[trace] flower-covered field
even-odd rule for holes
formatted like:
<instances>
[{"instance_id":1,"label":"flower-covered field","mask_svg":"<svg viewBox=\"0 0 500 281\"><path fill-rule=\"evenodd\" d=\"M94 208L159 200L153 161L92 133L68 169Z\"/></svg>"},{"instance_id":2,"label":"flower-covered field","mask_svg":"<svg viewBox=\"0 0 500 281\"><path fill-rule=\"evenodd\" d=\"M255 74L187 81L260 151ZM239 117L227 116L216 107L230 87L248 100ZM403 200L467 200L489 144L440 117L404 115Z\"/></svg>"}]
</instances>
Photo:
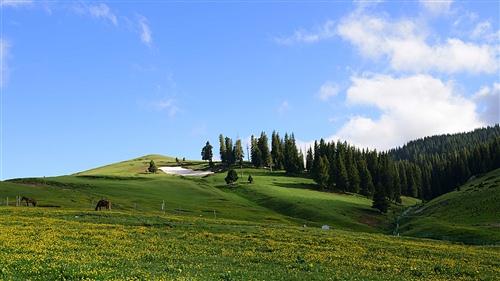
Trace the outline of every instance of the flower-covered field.
<instances>
[{"instance_id":1,"label":"flower-covered field","mask_svg":"<svg viewBox=\"0 0 500 281\"><path fill-rule=\"evenodd\" d=\"M84 212L75 210L17 207L1 207L0 212L0 280L496 280L500 274L500 246L468 246L436 241L372 234L367 234L270 224L270 225L214 219L115 212Z\"/></svg>"}]
</instances>

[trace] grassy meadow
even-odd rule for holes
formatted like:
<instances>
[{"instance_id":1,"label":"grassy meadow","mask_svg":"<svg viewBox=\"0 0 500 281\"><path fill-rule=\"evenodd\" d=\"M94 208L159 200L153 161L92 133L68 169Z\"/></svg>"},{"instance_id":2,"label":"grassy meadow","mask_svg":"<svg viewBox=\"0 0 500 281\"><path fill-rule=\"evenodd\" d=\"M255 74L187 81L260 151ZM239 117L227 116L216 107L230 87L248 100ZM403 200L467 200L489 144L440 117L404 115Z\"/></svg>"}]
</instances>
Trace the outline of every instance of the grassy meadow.
<instances>
[{"instance_id":1,"label":"grassy meadow","mask_svg":"<svg viewBox=\"0 0 500 281\"><path fill-rule=\"evenodd\" d=\"M338 230L324 230L317 228L274 224L254 223L246 221L115 211L102 212L61 209L17 207L0 208L1 240L0 279L5 280L495 280L500 274L499 246L467 246L430 240Z\"/></svg>"},{"instance_id":2,"label":"grassy meadow","mask_svg":"<svg viewBox=\"0 0 500 281\"><path fill-rule=\"evenodd\" d=\"M389 214L380 214L371 208L371 199L356 195L335 193L319 190L312 180L303 176L289 176L284 173L246 167L237 170L240 178L235 185L225 185L225 172L201 178L169 175L163 173L151 174L145 172L152 158L159 166L175 166L180 164L199 169L208 168L207 162L177 163L174 158L157 155L149 155L71 175L58 177L18 179L0 182L0 254L0 280L495 280L500 274L500 246L470 246L459 243L390 235L395 228L394 217L419 201L413 198L403 198L403 205L392 205ZM480 181L473 182L456 193L468 192L477 195L480 201L480 192L499 190L488 186L496 184L495 176L485 175L483 187L479 188ZM428 203L418 212L404 219L413 226L402 225L403 235L415 235L410 231L419 229L417 215L432 211L436 202ZM15 206L14 198L19 195L37 199L37 207ZM112 211L94 211L97 201L104 198L112 202ZM489 240L498 238L498 228L490 228ZM248 174L253 176L254 183L247 183ZM459 223L469 224L475 220L471 218ZM330 226L330 230L320 229L325 224ZM11 200L6 208L6 197ZM428 214L420 220L433 217Z\"/></svg>"}]
</instances>

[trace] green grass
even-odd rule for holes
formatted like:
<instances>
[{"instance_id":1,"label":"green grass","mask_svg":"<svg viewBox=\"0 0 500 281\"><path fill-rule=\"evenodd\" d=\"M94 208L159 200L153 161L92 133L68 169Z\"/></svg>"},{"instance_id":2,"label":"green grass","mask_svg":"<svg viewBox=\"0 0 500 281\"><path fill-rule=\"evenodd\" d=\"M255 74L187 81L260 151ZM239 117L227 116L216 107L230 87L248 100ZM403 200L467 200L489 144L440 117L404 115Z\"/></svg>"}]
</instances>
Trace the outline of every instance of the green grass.
<instances>
[{"instance_id":1,"label":"green grass","mask_svg":"<svg viewBox=\"0 0 500 281\"><path fill-rule=\"evenodd\" d=\"M441 241L384 235L394 230L394 217L420 200L404 197L402 205L392 205L389 214L382 215L371 208L371 200L358 195L322 191L306 176L293 176L264 169L243 168L243 177L234 185L225 185L226 171L202 178L179 177L162 173L152 174L145 172L152 158L159 166L179 165L173 158L156 155L149 155L68 176L20 179L0 182L1 206L5 206L7 196L11 207L0 207L0 254L0 280L282 280L494 280L500 273L499 246L469 246ZM498 209L500 169L428 203L403 220L401 225L402 235L415 237L427 232L454 237L474 237L479 241L498 241ZM38 207L12 207L17 195L38 199ZM112 211L93 211L97 201L107 197L112 203ZM200 169L209 168L206 162L188 161L183 165ZM324 223L331 227L330 232L319 229ZM247 183L248 174L253 176L254 184ZM307 229L302 228L302 222L307 222Z\"/></svg>"},{"instance_id":2,"label":"green grass","mask_svg":"<svg viewBox=\"0 0 500 281\"><path fill-rule=\"evenodd\" d=\"M66 208L57 209L18 207L2 207L0 211L0 253L0 280L495 280L500 273L499 246L470 246L453 244L440 241L338 230L325 231L318 228L309 228L201 217L168 215L123 211L98 212Z\"/></svg>"},{"instance_id":3,"label":"green grass","mask_svg":"<svg viewBox=\"0 0 500 281\"><path fill-rule=\"evenodd\" d=\"M495 243L500 243L500 169L481 175L478 179L469 182L461 187L459 191L454 191L443 195L427 203L420 208L416 210L409 216L402 221L401 228L402 234L418 237L425 237L448 240L472 244Z\"/></svg>"}]
</instances>

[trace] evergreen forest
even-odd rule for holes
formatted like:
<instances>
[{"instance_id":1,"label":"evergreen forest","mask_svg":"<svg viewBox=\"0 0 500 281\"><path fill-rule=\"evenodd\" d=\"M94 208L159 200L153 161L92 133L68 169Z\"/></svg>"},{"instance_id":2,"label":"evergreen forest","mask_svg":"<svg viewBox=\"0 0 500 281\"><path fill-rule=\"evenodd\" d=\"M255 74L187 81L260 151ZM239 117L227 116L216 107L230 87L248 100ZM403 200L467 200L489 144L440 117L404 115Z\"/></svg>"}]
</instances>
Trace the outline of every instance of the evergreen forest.
<instances>
[{"instance_id":1,"label":"evergreen forest","mask_svg":"<svg viewBox=\"0 0 500 281\"><path fill-rule=\"evenodd\" d=\"M276 131L272 132L270 144L265 131L258 137L251 136L251 146L246 150L254 167L268 167L272 170L283 170L292 175L304 173L313 178L320 188L341 192L357 193L369 197L385 197L394 202L401 202L401 196L410 196L427 201L458 188L475 176L500 168L500 125L476 129L470 132L432 136L408 142L404 146L381 152L375 150L361 149L346 142L318 140L305 153L297 148L294 134L286 133L283 139ZM245 156L239 139L234 146L231 139L220 134L220 156L224 165L241 164Z\"/></svg>"}]
</instances>

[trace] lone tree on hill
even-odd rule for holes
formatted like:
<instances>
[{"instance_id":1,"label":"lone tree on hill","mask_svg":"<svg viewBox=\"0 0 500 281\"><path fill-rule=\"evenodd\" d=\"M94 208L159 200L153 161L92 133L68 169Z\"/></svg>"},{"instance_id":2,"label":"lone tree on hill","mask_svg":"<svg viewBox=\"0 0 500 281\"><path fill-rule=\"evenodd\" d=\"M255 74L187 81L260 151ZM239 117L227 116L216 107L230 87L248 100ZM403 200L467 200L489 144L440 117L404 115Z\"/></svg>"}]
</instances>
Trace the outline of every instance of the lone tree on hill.
<instances>
[{"instance_id":1,"label":"lone tree on hill","mask_svg":"<svg viewBox=\"0 0 500 281\"><path fill-rule=\"evenodd\" d=\"M148 170L149 172L154 174L155 173L156 173L158 169L154 161L152 160L151 159L150 164Z\"/></svg>"},{"instance_id":2,"label":"lone tree on hill","mask_svg":"<svg viewBox=\"0 0 500 281\"><path fill-rule=\"evenodd\" d=\"M205 146L203 148L201 152L202 160L207 160L211 163L212 162L213 154L212 149L213 147L211 146L209 141L207 141Z\"/></svg>"},{"instance_id":3,"label":"lone tree on hill","mask_svg":"<svg viewBox=\"0 0 500 281\"><path fill-rule=\"evenodd\" d=\"M238 176L235 170L234 172L234 169L231 169L228 171L227 178L226 176L225 180L228 185L233 183L237 181L238 180Z\"/></svg>"}]
</instances>

